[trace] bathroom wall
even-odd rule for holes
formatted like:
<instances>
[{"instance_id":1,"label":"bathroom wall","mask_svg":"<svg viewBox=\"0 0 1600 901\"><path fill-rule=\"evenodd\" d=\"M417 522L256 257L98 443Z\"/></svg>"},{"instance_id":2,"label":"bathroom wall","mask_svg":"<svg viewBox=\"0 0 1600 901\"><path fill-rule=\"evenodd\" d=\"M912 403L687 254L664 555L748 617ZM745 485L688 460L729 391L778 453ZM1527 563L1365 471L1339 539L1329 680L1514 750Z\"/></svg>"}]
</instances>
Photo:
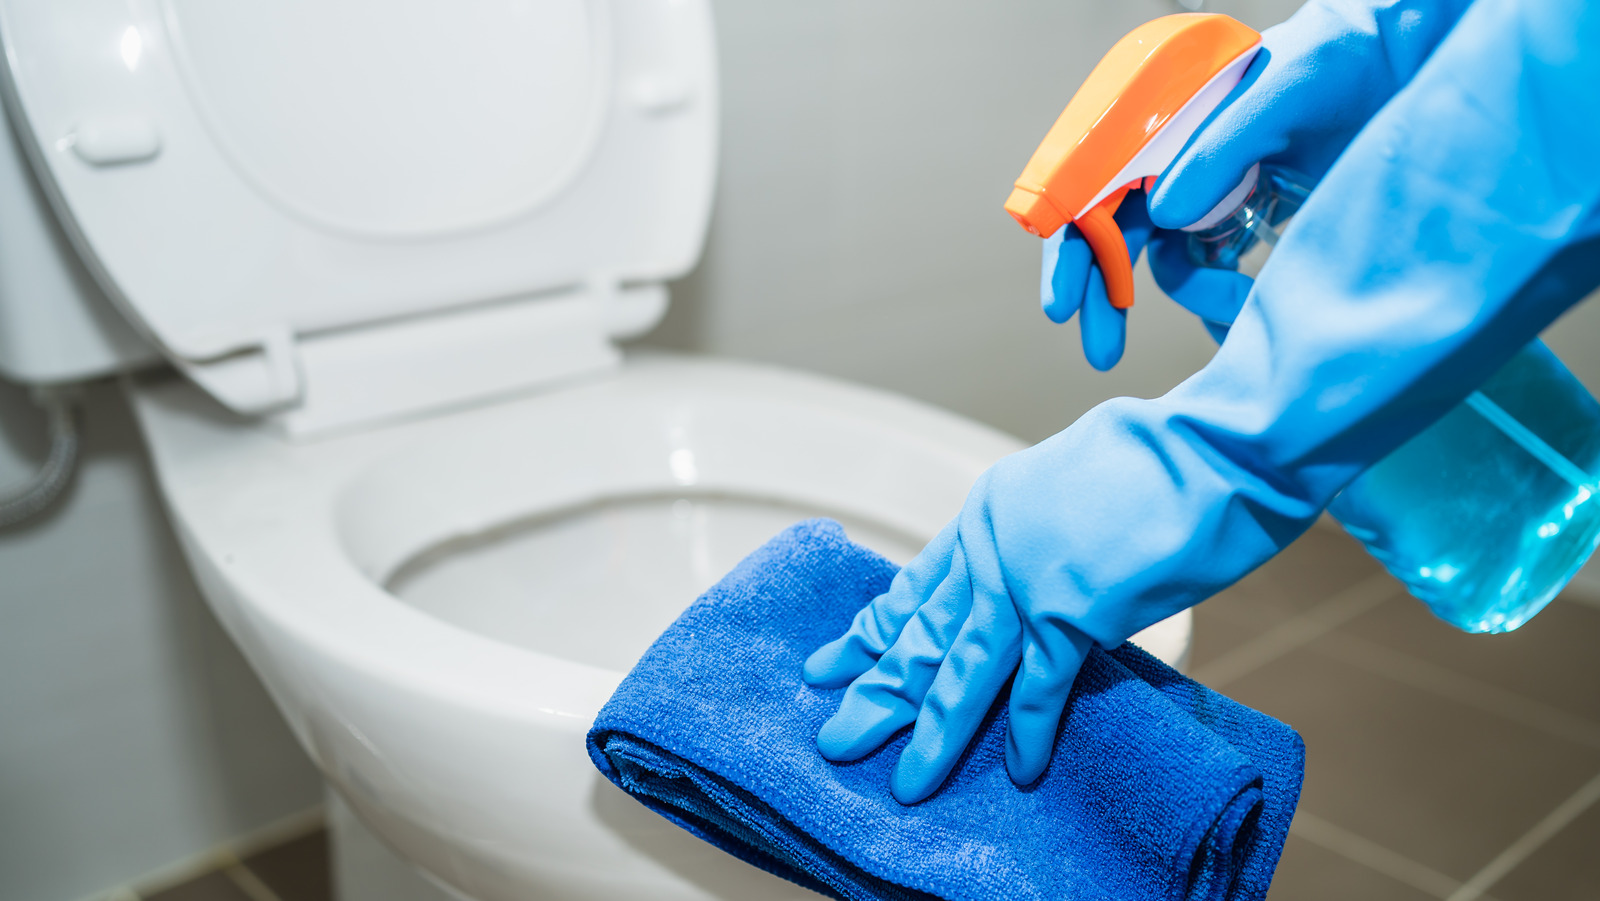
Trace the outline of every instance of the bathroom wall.
<instances>
[{"instance_id":1,"label":"bathroom wall","mask_svg":"<svg viewBox=\"0 0 1600 901\"><path fill-rule=\"evenodd\" d=\"M700 269L676 289L669 319L650 340L676 347L785 363L891 388L993 423L1028 439L1044 438L1107 396L1159 394L1205 363L1215 347L1197 322L1160 297L1141 265L1126 357L1112 373L1097 373L1082 360L1076 323L1054 326L1038 310L1039 242L1022 232L1001 208L1012 181L1069 96L1112 41L1145 19L1179 10L1170 0L1098 3L1051 0L999 3L822 0L801 4L716 3L723 80L721 184L708 249ZM1229 9L1263 26L1286 15L1296 4L1277 1Z\"/></svg>"},{"instance_id":2,"label":"bathroom wall","mask_svg":"<svg viewBox=\"0 0 1600 901\"><path fill-rule=\"evenodd\" d=\"M697 272L675 288L668 320L647 341L668 346L795 365L894 389L992 423L1030 440L1042 439L1108 396L1160 394L1205 363L1214 347L1198 322L1159 295L1141 263L1126 357L1111 373L1097 373L1082 361L1076 321L1056 327L1037 310L1038 242L1022 232L1000 209L1014 177L1077 85L1114 39L1150 17L1180 11L1172 0L960 2L948 0L828 0L783 4L716 1L722 71L722 162L716 210L706 257ZM1556 328L1551 342L1592 386L1600 386L1600 307L1590 304ZM1229 13L1259 28L1284 19L1300 4L1295 0L1206 2L1206 10Z\"/></svg>"},{"instance_id":3,"label":"bathroom wall","mask_svg":"<svg viewBox=\"0 0 1600 901\"><path fill-rule=\"evenodd\" d=\"M87 441L78 480L57 508L21 529L0 532L0 897L9 901L73 901L150 872L320 803L321 785L255 678L204 606L189 577L159 504L135 427L116 384L104 380L91 386L84 418ZM22 388L0 381L0 486L22 479L46 454L42 419Z\"/></svg>"},{"instance_id":4,"label":"bathroom wall","mask_svg":"<svg viewBox=\"0 0 1600 901\"><path fill-rule=\"evenodd\" d=\"M1037 245L999 211L1007 186L1074 86L1114 38L1144 19L1177 9L1165 0L1017 0L1005 3L958 3L947 0L821 0L779 4L716 0L723 81L721 186L705 261L674 290L674 309L648 343L804 367L901 391L1034 439L1052 433L1103 397L1161 392L1204 363L1212 347L1197 323L1157 296L1143 271L1127 357L1112 374L1097 374L1081 361L1075 324L1052 326L1036 311ZM112 383L90 389L84 471L62 505L35 523L0 535L0 893L5 901L75 901L318 802L319 783L248 670L200 601L174 546L125 404ZM0 382L0 486L20 478L45 455L42 422L21 388ZM1593 388L1600 385L1600 304L1591 304L1558 328L1554 343ZM1261 26L1287 15L1294 2L1266 0L1216 5Z\"/></svg>"}]
</instances>

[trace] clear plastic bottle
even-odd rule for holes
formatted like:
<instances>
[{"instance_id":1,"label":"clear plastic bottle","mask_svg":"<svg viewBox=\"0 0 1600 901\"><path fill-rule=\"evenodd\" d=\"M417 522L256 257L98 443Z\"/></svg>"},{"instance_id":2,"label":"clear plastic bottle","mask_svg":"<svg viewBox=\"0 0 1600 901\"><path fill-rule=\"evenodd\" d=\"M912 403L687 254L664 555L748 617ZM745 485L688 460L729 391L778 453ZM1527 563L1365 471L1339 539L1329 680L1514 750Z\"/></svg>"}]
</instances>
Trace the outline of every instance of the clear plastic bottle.
<instances>
[{"instance_id":1,"label":"clear plastic bottle","mask_svg":"<svg viewBox=\"0 0 1600 901\"><path fill-rule=\"evenodd\" d=\"M1356 538L1439 617L1468 632L1503 632L1519 627L1552 600L1600 544L1600 410L1600 404L1541 341L1532 342L1453 410L1356 478L1327 509ZM1256 274L1287 223L1308 195L1304 180L1287 171L1261 167L1252 190L1230 217L1190 235L1189 254L1195 264Z\"/></svg>"},{"instance_id":2,"label":"clear plastic bottle","mask_svg":"<svg viewBox=\"0 0 1600 901\"><path fill-rule=\"evenodd\" d=\"M1236 270L1253 278L1257 275L1288 221L1298 210L1309 194L1305 178L1286 169L1256 165L1245 179L1254 183L1240 204L1231 214L1210 227L1190 233L1188 250L1192 263L1213 268Z\"/></svg>"}]
</instances>

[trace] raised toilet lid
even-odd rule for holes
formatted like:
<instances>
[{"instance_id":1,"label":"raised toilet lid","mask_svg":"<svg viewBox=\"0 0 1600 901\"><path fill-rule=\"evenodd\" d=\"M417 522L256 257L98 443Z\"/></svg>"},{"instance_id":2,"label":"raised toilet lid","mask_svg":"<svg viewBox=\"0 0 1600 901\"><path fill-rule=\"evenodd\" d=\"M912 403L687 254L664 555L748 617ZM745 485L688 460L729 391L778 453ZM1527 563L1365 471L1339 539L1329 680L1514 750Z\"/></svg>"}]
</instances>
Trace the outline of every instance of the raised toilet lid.
<instances>
[{"instance_id":1,"label":"raised toilet lid","mask_svg":"<svg viewBox=\"0 0 1600 901\"><path fill-rule=\"evenodd\" d=\"M10 63L4 79L26 143L79 247L112 297L190 377L236 411L302 409L302 425L312 429L371 414L359 407L410 402L381 396L392 381L410 396L467 391L428 382L478 379L477 390L611 363L610 336L645 329L659 317L665 300L656 284L690 269L703 241L714 175L716 83L709 12L705 0L464 0L443 4L421 0L174 0L0 1L0 31Z\"/></svg>"}]
</instances>

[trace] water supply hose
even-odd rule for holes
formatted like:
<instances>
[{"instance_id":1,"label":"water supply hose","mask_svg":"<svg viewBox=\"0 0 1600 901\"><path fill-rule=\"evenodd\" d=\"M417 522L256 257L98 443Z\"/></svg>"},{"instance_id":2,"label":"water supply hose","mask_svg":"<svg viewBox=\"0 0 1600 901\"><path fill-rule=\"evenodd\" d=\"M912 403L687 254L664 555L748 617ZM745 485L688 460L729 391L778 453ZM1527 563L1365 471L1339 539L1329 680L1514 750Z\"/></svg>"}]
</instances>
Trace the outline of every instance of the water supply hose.
<instances>
[{"instance_id":1,"label":"water supply hose","mask_svg":"<svg viewBox=\"0 0 1600 901\"><path fill-rule=\"evenodd\" d=\"M47 509L70 483L79 454L77 419L79 396L75 386L53 386L35 389L34 399L46 412L50 437L50 449L44 464L31 478L21 484L0 489L0 529L17 525Z\"/></svg>"}]
</instances>

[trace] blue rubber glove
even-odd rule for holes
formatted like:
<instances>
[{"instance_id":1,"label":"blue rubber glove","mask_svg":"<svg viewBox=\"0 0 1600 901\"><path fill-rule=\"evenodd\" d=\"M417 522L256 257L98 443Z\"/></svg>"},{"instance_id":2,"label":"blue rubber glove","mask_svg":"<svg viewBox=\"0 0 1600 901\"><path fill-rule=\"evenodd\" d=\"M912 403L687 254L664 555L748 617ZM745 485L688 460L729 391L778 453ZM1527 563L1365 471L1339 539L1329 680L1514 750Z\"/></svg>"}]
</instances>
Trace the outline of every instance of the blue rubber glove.
<instances>
[{"instance_id":1,"label":"blue rubber glove","mask_svg":"<svg viewBox=\"0 0 1600 901\"><path fill-rule=\"evenodd\" d=\"M1114 217L1123 229L1133 260L1148 243L1150 268L1160 290L1199 317L1219 344L1251 289L1252 279L1239 273L1195 266L1187 256L1187 235L1177 229L1203 219L1244 177L1257 161L1293 170L1315 184L1361 128L1415 73L1466 8L1469 0L1311 0L1286 22L1262 32L1263 47L1239 84L1161 177L1147 202L1142 192L1130 192ZM1080 330L1086 358L1095 369L1108 370L1121 358L1125 342L1127 312L1111 308L1091 250L1074 225L1045 240L1041 284L1041 306L1052 322L1063 323L1081 309Z\"/></svg>"},{"instance_id":2,"label":"blue rubber glove","mask_svg":"<svg viewBox=\"0 0 1600 901\"><path fill-rule=\"evenodd\" d=\"M1093 252L1076 224L1070 222L1043 241L1043 260L1040 291L1042 309L1048 318L1059 325L1081 311L1080 334L1085 358L1096 370L1107 371L1120 360L1124 352L1127 310L1111 307L1100 268L1093 262ZM1142 192L1128 192L1113 218L1121 230L1132 261L1136 262L1152 230Z\"/></svg>"},{"instance_id":3,"label":"blue rubber glove","mask_svg":"<svg viewBox=\"0 0 1600 901\"><path fill-rule=\"evenodd\" d=\"M1042 310L1054 323L1065 323L1077 312L1080 316L1080 335L1086 360L1097 370L1107 371L1120 361L1125 348L1127 311L1112 307L1092 251L1076 225L1069 223L1044 241L1040 294ZM1240 280L1247 286L1251 279L1238 273L1194 267L1187 257L1187 234L1173 230L1157 229L1152 224L1143 190L1130 190L1114 215L1134 263L1148 244L1151 270L1162 290L1198 316L1220 343L1244 296L1234 288Z\"/></svg>"},{"instance_id":4,"label":"blue rubber glove","mask_svg":"<svg viewBox=\"0 0 1600 901\"><path fill-rule=\"evenodd\" d=\"M818 747L830 760L854 760L914 724L890 782L898 800L915 803L941 786L1010 677L1008 767L1019 784L1038 778L1048 761L1059 713L1090 641L1107 648L1238 580L1301 534L1345 484L1457 403L1600 281L1600 73L1600 5L1577 0L1477 0L1406 87L1349 143L1283 237L1217 355L1202 370L1162 398L1110 400L1044 443L1004 459L979 479L960 514L838 638L808 659L804 676L815 686L847 686L838 713L819 731Z\"/></svg>"}]
</instances>

